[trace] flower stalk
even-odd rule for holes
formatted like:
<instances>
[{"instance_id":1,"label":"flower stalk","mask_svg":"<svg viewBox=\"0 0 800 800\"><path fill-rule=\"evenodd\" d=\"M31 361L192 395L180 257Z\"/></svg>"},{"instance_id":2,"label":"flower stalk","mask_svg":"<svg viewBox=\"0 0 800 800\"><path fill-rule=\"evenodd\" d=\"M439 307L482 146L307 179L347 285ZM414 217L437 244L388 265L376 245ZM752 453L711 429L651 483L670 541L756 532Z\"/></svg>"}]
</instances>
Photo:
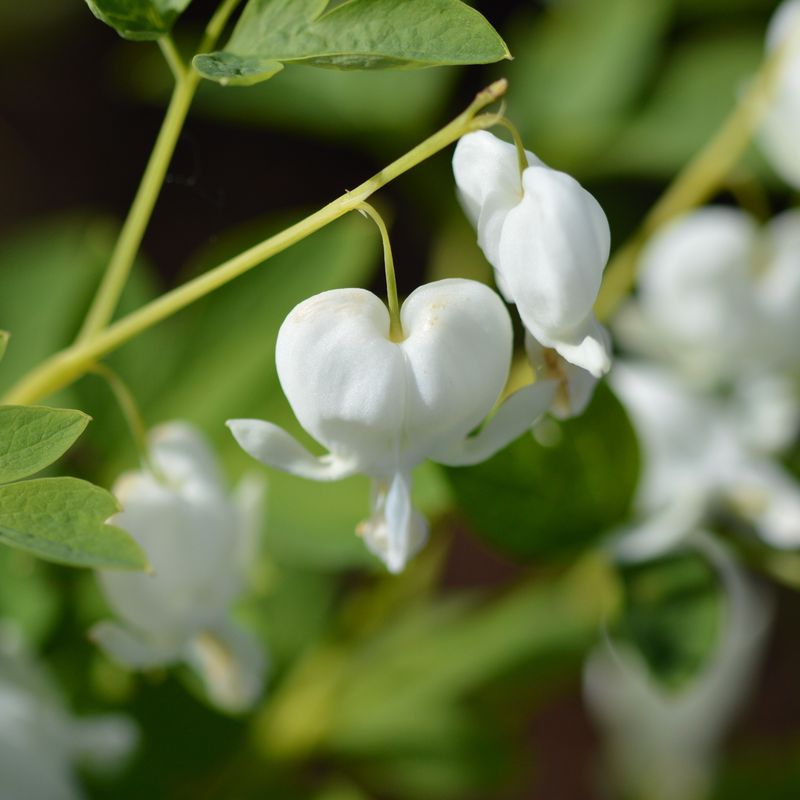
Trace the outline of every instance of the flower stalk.
<instances>
[{"instance_id":1,"label":"flower stalk","mask_svg":"<svg viewBox=\"0 0 800 800\"><path fill-rule=\"evenodd\" d=\"M107 327L84 337L71 346L52 356L21 378L2 398L2 403L30 404L68 385L86 373L96 361L146 330L298 242L347 213L356 209L368 198L382 187L454 142L466 133L487 128L497 124L497 114L480 113L485 107L499 99L507 90L507 80L501 79L480 92L466 110L440 130L351 191L345 193L313 214L190 281L165 294Z\"/></svg>"}]
</instances>

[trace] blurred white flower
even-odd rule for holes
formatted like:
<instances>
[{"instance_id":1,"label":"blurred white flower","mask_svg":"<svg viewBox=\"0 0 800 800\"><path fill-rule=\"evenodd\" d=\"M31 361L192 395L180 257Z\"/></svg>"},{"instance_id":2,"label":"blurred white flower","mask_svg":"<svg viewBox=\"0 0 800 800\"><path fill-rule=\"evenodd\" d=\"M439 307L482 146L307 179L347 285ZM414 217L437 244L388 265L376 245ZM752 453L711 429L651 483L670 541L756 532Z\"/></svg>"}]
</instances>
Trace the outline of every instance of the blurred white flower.
<instances>
[{"instance_id":1,"label":"blurred white flower","mask_svg":"<svg viewBox=\"0 0 800 800\"><path fill-rule=\"evenodd\" d=\"M0 796L5 800L80 800L83 796L76 774L76 765L86 764L96 769L113 769L129 754L136 742L136 729L126 718L115 715L75 718L65 708L48 675L23 647L20 639L12 628L1 627L0 632Z\"/></svg>"},{"instance_id":2,"label":"blurred white flower","mask_svg":"<svg viewBox=\"0 0 800 800\"><path fill-rule=\"evenodd\" d=\"M246 709L259 697L266 661L260 644L230 621L231 606L244 589L246 569L253 556L262 513L262 486L246 478L233 497L229 497L211 451L199 433L187 424L174 422L158 427L150 435L149 446L154 472L144 470L123 475L113 489L124 510L114 517L114 523L128 531L145 549L154 574L102 571L97 575L108 602L122 623L102 622L93 627L90 635L112 658L133 669L146 669L185 661L191 665L203 680L211 701L230 712Z\"/></svg>"},{"instance_id":3,"label":"blurred white flower","mask_svg":"<svg viewBox=\"0 0 800 800\"><path fill-rule=\"evenodd\" d=\"M774 51L783 45L789 48L773 89L774 95L771 99L760 130L760 145L776 172L788 183L800 189L800 151L797 144L800 127L800 0L787 0L779 6L770 23L767 33L767 51Z\"/></svg>"},{"instance_id":4,"label":"blurred white flower","mask_svg":"<svg viewBox=\"0 0 800 800\"><path fill-rule=\"evenodd\" d=\"M584 691L588 707L604 735L604 743L610 769L617 787L627 795L663 800L694 800L706 796L712 780L717 756L725 735L748 695L766 639L771 609L766 597L745 576L727 551L706 534L696 532L687 544L705 555L719 574L726 596L724 620L717 649L699 675L683 691L669 692L656 683L638 654L615 642L605 642L590 657L584 673Z\"/></svg>"},{"instance_id":5,"label":"blurred white flower","mask_svg":"<svg viewBox=\"0 0 800 800\"><path fill-rule=\"evenodd\" d=\"M606 216L594 197L569 175L549 168L526 150L528 165L521 175L516 148L483 130L462 136L454 153L453 168L459 196L467 215L477 230L479 244L495 271L498 286L508 301L515 304L526 328L544 348L553 348L566 360L598 376L610 369L609 342L592 311L609 253L610 235Z\"/></svg>"},{"instance_id":6,"label":"blurred white flower","mask_svg":"<svg viewBox=\"0 0 800 800\"><path fill-rule=\"evenodd\" d=\"M638 298L624 307L614 324L619 340L630 349L655 356L685 373L696 383L711 386L721 380L750 380L755 375L800 367L800 354L797 345L800 335L800 211L792 210L777 216L761 229L748 213L727 207L706 207L687 214L668 225L651 239L641 256Z\"/></svg>"},{"instance_id":7,"label":"blurred white flower","mask_svg":"<svg viewBox=\"0 0 800 800\"><path fill-rule=\"evenodd\" d=\"M373 293L360 289L338 289L316 295L299 304L282 323L277 340L276 363L281 385L302 427L331 452L316 458L279 426L260 420L231 420L227 423L239 444L252 456L270 466L313 480L337 480L361 472L373 478L372 514L358 529L369 549L382 559L391 572L398 572L427 539L427 524L411 503L411 471L427 457L447 465L472 464L484 460L525 431L548 406L555 390L552 382L540 381L511 395L477 435L469 435L491 411L506 384L512 353L512 330L509 316L500 298L486 286L473 281L451 278L419 287L407 299L401 309L403 341L392 341L387 307Z\"/></svg>"},{"instance_id":8,"label":"blurred white flower","mask_svg":"<svg viewBox=\"0 0 800 800\"><path fill-rule=\"evenodd\" d=\"M642 451L642 472L635 502L640 521L630 527L637 535L624 538L619 548L628 557L644 558L655 556L670 549L699 526L714 505L723 505L751 523L764 541L776 547L800 548L800 486L782 467L754 447L737 409L733 413L720 398L699 392L679 375L656 366L618 360L610 377L611 385L627 409L638 435Z\"/></svg>"}]
</instances>

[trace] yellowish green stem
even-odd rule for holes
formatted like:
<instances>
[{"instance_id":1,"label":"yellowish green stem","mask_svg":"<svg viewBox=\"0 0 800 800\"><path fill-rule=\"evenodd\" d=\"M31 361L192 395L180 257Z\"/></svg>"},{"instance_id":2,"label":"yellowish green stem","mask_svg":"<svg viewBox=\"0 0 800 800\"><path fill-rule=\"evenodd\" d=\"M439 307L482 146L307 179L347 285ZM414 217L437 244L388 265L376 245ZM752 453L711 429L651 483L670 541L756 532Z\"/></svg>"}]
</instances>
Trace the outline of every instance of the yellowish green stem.
<instances>
[{"instance_id":1,"label":"yellowish green stem","mask_svg":"<svg viewBox=\"0 0 800 800\"><path fill-rule=\"evenodd\" d=\"M384 220L376 209L368 203L362 202L357 209L370 218L377 226L381 236L383 248L385 269L385 277L387 289L387 298L390 317L390 337L393 341L398 342L404 340L404 335L400 315L400 311L392 251L388 232Z\"/></svg>"},{"instance_id":2,"label":"yellowish green stem","mask_svg":"<svg viewBox=\"0 0 800 800\"><path fill-rule=\"evenodd\" d=\"M706 201L723 187L727 178L743 154L768 107L779 72L783 65L792 41L774 51L767 59L736 107L708 143L684 168L650 211L633 237L619 249L609 264L595 307L596 316L602 320L610 317L633 286L642 248L653 233L672 219Z\"/></svg>"},{"instance_id":3,"label":"yellowish green stem","mask_svg":"<svg viewBox=\"0 0 800 800\"><path fill-rule=\"evenodd\" d=\"M109 323L114 314L157 200L193 98L200 80L199 74L184 65L170 37L165 35L158 43L175 78L175 85L166 114L137 192L113 251L102 281L77 338L77 342L85 342ZM221 33L226 22L240 0L225 0L209 23L200 46L200 52L211 48Z\"/></svg>"},{"instance_id":4,"label":"yellowish green stem","mask_svg":"<svg viewBox=\"0 0 800 800\"><path fill-rule=\"evenodd\" d=\"M517 128L510 120L503 116L498 119L497 124L504 126L511 133L515 146L517 154L520 177L529 165L527 155L521 136Z\"/></svg>"},{"instance_id":5,"label":"yellowish green stem","mask_svg":"<svg viewBox=\"0 0 800 800\"><path fill-rule=\"evenodd\" d=\"M478 94L472 104L453 121L350 192L346 193L308 217L133 312L106 328L51 357L20 379L3 398L1 402L21 404L32 403L67 385L82 375L100 358L144 331L347 213L356 209L377 190L449 145L468 132L497 125L497 114L478 114L482 109L502 96L507 89L507 81L499 80Z\"/></svg>"},{"instance_id":6,"label":"yellowish green stem","mask_svg":"<svg viewBox=\"0 0 800 800\"><path fill-rule=\"evenodd\" d=\"M146 427L133 394L119 375L105 364L94 364L90 371L105 380L116 400L140 455L142 462L153 471L148 452Z\"/></svg>"}]
</instances>

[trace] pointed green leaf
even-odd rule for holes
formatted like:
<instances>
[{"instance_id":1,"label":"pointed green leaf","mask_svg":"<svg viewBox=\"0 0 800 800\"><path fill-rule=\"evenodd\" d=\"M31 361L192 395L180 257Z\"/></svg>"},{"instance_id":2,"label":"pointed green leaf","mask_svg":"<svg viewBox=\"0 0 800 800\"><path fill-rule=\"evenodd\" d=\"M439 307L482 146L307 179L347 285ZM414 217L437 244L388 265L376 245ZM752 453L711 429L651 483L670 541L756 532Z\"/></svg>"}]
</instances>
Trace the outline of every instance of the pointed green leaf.
<instances>
[{"instance_id":1,"label":"pointed green leaf","mask_svg":"<svg viewBox=\"0 0 800 800\"><path fill-rule=\"evenodd\" d=\"M85 429L90 418L81 411L32 406L0 406L0 483L6 483L34 474L52 463L67 451Z\"/></svg>"},{"instance_id":2,"label":"pointed green leaf","mask_svg":"<svg viewBox=\"0 0 800 800\"><path fill-rule=\"evenodd\" d=\"M629 565L620 570L624 592L623 610L617 621L615 633L640 652L651 674L667 690L678 690L698 675L717 648L725 609L723 589L713 568L697 553L681 553L643 564Z\"/></svg>"},{"instance_id":3,"label":"pointed green leaf","mask_svg":"<svg viewBox=\"0 0 800 800\"><path fill-rule=\"evenodd\" d=\"M2 360L5 354L6 349L9 337L9 333L5 331L0 330L0 360Z\"/></svg>"},{"instance_id":4,"label":"pointed green leaf","mask_svg":"<svg viewBox=\"0 0 800 800\"><path fill-rule=\"evenodd\" d=\"M185 9L191 0L85 0L96 17L115 29L122 37L134 40L154 40L169 32L177 18Z\"/></svg>"},{"instance_id":5,"label":"pointed green leaf","mask_svg":"<svg viewBox=\"0 0 800 800\"><path fill-rule=\"evenodd\" d=\"M511 57L505 43L482 15L459 0L350 0L334 4L321 0L250 0L224 51L195 57L194 65L203 76L223 83L252 82L275 75L274 62L293 62L340 69L416 68L443 65L488 63Z\"/></svg>"},{"instance_id":6,"label":"pointed green leaf","mask_svg":"<svg viewBox=\"0 0 800 800\"><path fill-rule=\"evenodd\" d=\"M147 560L139 545L122 529L106 524L106 520L121 509L110 493L85 481L69 477L39 479L0 486L0 542L22 549L44 559L67 565L96 568L141 570L147 568Z\"/></svg>"}]
</instances>

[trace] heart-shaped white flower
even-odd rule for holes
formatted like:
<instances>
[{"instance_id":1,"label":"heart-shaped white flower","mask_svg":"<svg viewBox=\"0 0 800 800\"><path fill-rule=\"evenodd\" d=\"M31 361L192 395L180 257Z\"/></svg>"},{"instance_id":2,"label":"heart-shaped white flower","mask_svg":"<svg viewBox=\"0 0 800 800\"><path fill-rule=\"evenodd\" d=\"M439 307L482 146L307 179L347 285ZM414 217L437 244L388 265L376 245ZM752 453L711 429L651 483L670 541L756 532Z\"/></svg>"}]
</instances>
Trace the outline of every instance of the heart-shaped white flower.
<instances>
[{"instance_id":1,"label":"heart-shaped white flower","mask_svg":"<svg viewBox=\"0 0 800 800\"><path fill-rule=\"evenodd\" d=\"M476 131L461 138L454 153L453 168L460 199L478 234L478 242L495 271L498 286L508 301L515 303L525 327L542 346L554 349L568 361L598 376L610 369L608 340L592 312L610 250L610 236L607 218L594 197L569 175L549 168L526 150L528 166L521 174L516 148L485 131Z\"/></svg>"},{"instance_id":2,"label":"heart-shaped white flower","mask_svg":"<svg viewBox=\"0 0 800 800\"><path fill-rule=\"evenodd\" d=\"M150 457L156 472L144 470L123 475L113 489L124 510L113 519L142 545L153 568L153 574L102 571L97 574L107 600L123 623L104 621L93 627L90 635L112 658L136 670L186 661L191 664L204 681L213 703L234 712L249 707L260 693L265 665L261 645L230 621L230 608L243 589L245 572L260 524L262 486L246 479L233 499L228 495L214 457L199 433L184 423L168 423L152 431L149 441Z\"/></svg>"},{"instance_id":3,"label":"heart-shaped white flower","mask_svg":"<svg viewBox=\"0 0 800 800\"><path fill-rule=\"evenodd\" d=\"M542 381L511 396L476 436L468 436L490 412L506 384L512 352L512 330L509 316L499 297L487 287L471 280L449 279L421 286L410 295L401 308L402 341L391 340L389 310L373 293L360 289L336 289L306 299L289 314L279 330L275 360L283 389L302 427L331 452L317 459L286 432L271 423L258 420L230 420L228 424L241 447L263 463L314 480L337 480L361 471L374 479L372 516L358 528L370 549L383 559L391 572L401 571L410 556L424 543L428 532L424 519L411 507L411 470L427 458L449 465L475 464L494 453L528 428L551 401L554 386Z\"/></svg>"}]
</instances>

